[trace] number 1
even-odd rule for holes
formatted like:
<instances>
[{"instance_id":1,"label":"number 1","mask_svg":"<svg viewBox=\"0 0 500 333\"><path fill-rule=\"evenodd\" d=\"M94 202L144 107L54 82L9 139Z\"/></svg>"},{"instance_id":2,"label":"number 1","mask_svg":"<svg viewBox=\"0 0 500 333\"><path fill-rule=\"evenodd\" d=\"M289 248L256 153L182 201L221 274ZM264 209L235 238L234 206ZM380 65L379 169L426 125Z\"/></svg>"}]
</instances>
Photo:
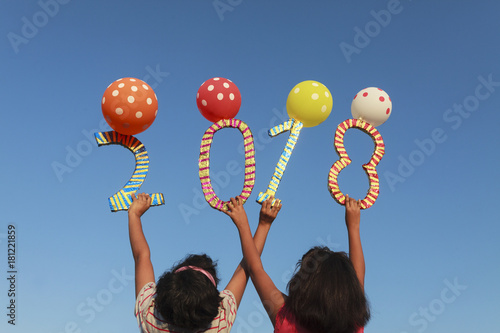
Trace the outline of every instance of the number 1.
<instances>
[{"instance_id":1,"label":"number 1","mask_svg":"<svg viewBox=\"0 0 500 333\"><path fill-rule=\"evenodd\" d=\"M286 144L278 162L271 180L266 191L264 192L259 192L256 202L261 203L271 196L275 196L282 177L285 171L288 162L299 136L301 130L303 126L302 122L298 121L294 119L290 119L282 124L275 126L269 130L269 135L272 137L276 136L286 131L290 131L290 134ZM276 200L280 200L274 197L273 204Z\"/></svg>"}]
</instances>

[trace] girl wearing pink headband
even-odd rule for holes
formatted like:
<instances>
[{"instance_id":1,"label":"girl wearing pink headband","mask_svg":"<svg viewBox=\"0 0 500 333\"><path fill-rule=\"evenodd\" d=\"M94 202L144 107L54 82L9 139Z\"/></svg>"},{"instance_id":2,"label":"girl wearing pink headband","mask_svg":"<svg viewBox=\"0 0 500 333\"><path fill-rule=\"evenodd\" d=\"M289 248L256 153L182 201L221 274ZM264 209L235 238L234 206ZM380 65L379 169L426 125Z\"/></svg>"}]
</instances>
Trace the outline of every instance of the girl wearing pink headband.
<instances>
[{"instance_id":1,"label":"girl wearing pink headband","mask_svg":"<svg viewBox=\"0 0 500 333\"><path fill-rule=\"evenodd\" d=\"M137 196L132 195L133 202L128 211L130 241L135 263L135 278L136 300L135 313L139 325L142 331L151 333L171 331L182 332L190 331L197 332L230 332L235 319L236 313L248 280L248 273L239 264L226 288L222 292L217 291L218 278L216 268L216 264L207 254L189 255L161 276L156 283L152 264L150 258L150 250L142 229L141 217L150 207L151 199L149 195L141 193ZM272 199L268 199L261 207L259 223L253 239L259 255L262 251L271 225L281 208L281 204L270 205ZM243 210L243 205L241 201L233 198L232 210Z\"/></svg>"},{"instance_id":2,"label":"girl wearing pink headband","mask_svg":"<svg viewBox=\"0 0 500 333\"><path fill-rule=\"evenodd\" d=\"M174 273L176 273L184 271L188 269L189 269L201 272L203 274L210 280L215 287L217 286L217 285L213 276L208 272L201 268L194 266L184 266L174 271Z\"/></svg>"}]
</instances>

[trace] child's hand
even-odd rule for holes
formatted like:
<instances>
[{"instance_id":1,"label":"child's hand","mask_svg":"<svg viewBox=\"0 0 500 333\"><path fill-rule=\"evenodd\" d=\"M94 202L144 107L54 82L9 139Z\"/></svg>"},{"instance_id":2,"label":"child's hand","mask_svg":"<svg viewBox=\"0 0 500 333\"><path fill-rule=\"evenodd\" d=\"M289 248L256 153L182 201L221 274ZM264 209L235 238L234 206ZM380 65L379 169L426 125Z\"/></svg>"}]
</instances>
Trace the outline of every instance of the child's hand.
<instances>
[{"instance_id":1,"label":"child's hand","mask_svg":"<svg viewBox=\"0 0 500 333\"><path fill-rule=\"evenodd\" d=\"M361 205L360 200L356 200L346 195L345 209L345 215L346 225L348 229L348 230L354 228L359 228L360 222L360 209Z\"/></svg>"},{"instance_id":2,"label":"child's hand","mask_svg":"<svg viewBox=\"0 0 500 333\"><path fill-rule=\"evenodd\" d=\"M232 220L238 228L244 224L248 224L248 221L246 213L243 206L243 200L238 197L234 198L231 198L229 203L228 204L228 210L223 212L227 214L227 215L231 217Z\"/></svg>"},{"instance_id":3,"label":"child's hand","mask_svg":"<svg viewBox=\"0 0 500 333\"><path fill-rule=\"evenodd\" d=\"M151 199L149 195L150 194L143 193L139 193L137 197L136 198L135 193L133 193L131 197L133 201L131 205L128 210L129 215L136 215L137 217L141 217L149 208L151 204Z\"/></svg>"},{"instance_id":4,"label":"child's hand","mask_svg":"<svg viewBox=\"0 0 500 333\"><path fill-rule=\"evenodd\" d=\"M271 196L263 202L261 207L259 219L259 223L267 224L271 224L277 216L282 206L282 205L280 200L276 200L274 205L272 205L272 202L274 198Z\"/></svg>"}]
</instances>

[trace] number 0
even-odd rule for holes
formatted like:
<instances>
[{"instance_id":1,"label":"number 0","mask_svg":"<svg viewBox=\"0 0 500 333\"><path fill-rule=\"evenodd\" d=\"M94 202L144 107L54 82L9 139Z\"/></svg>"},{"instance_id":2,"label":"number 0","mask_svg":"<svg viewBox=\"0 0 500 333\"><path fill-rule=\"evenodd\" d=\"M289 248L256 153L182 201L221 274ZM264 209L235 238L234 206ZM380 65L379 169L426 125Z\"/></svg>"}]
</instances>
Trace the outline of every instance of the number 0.
<instances>
[{"instance_id":1,"label":"number 0","mask_svg":"<svg viewBox=\"0 0 500 333\"><path fill-rule=\"evenodd\" d=\"M210 206L221 211L227 210L228 201L221 201L216 194L212 186L209 172L210 156L210 150L214 134L221 129L227 127L237 128L242 133L244 141L245 159L245 177L243 189L239 197L245 202L250 195L253 189L255 181L255 155L253 135L249 127L243 121L236 119L224 119L215 123L207 129L202 138L200 147L199 166L199 175L202 188L205 198Z\"/></svg>"}]
</instances>

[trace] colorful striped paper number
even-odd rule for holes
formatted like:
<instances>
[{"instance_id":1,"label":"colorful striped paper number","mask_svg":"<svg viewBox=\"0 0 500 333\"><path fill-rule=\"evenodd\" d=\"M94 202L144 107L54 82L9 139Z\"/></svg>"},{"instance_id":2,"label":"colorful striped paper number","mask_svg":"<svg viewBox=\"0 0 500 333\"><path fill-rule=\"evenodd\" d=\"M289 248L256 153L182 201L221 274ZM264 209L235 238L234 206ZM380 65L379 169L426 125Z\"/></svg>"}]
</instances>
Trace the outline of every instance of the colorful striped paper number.
<instances>
[{"instance_id":1,"label":"colorful striped paper number","mask_svg":"<svg viewBox=\"0 0 500 333\"><path fill-rule=\"evenodd\" d=\"M361 200L361 209L366 209L372 206L375 202L379 194L379 180L376 167L382 158L385 152L385 145L382 137L378 131L373 126L366 122L358 119L349 119L339 124L335 133L334 146L336 151L340 158L332 166L329 173L328 182L329 190L333 198L341 205L345 205L345 195L340 191L337 178L339 173L347 166L351 163L344 146L344 133L350 128L357 128L370 135L374 141L375 149L369 162L363 165L363 167L369 179L369 189L365 198Z\"/></svg>"},{"instance_id":2,"label":"colorful striped paper number","mask_svg":"<svg viewBox=\"0 0 500 333\"><path fill-rule=\"evenodd\" d=\"M274 127L269 130L269 135L272 137L276 136L286 131L290 131L290 134L284 149L277 164L271 180L266 191L264 192L259 192L256 202L261 203L271 196L275 196L277 190L285 170L301 131L303 127L303 123L295 119L291 119L281 124ZM280 199L274 198L272 204Z\"/></svg>"},{"instance_id":3,"label":"colorful striped paper number","mask_svg":"<svg viewBox=\"0 0 500 333\"><path fill-rule=\"evenodd\" d=\"M122 189L108 199L111 211L114 212L122 210L128 210L132 202L131 195L139 190L146 177L149 166L149 157L145 147L138 139L131 135L124 135L114 131L110 131L108 132L99 132L94 134L96 140L99 147L105 145L116 144L121 145L130 150L135 156L136 166L131 178ZM151 206L164 205L164 197L162 193L154 193L149 195L151 196Z\"/></svg>"},{"instance_id":4,"label":"colorful striped paper number","mask_svg":"<svg viewBox=\"0 0 500 333\"><path fill-rule=\"evenodd\" d=\"M245 159L245 176L243 190L239 196L244 204L252 192L255 182L255 153L253 136L249 127L243 121L236 119L224 119L215 123L207 129L202 138L200 147L199 166L199 175L203 193L210 206L220 211L226 211L229 201L222 201L215 193L211 181L209 172L210 168L210 150L212 143L214 134L221 129L226 127L237 128L243 136L244 141Z\"/></svg>"}]
</instances>

